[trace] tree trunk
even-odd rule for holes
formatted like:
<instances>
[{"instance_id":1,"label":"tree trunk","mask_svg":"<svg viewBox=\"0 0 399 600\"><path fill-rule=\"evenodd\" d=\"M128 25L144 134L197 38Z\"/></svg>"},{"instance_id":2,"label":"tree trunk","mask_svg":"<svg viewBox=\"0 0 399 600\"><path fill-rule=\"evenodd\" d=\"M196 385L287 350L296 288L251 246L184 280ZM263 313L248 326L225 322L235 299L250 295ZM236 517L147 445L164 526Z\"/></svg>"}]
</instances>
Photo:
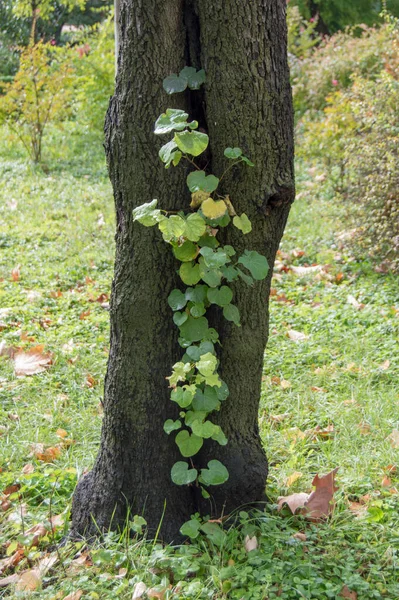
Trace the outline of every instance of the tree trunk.
<instances>
[{"instance_id":1,"label":"tree trunk","mask_svg":"<svg viewBox=\"0 0 399 600\"><path fill-rule=\"evenodd\" d=\"M117 219L115 270L111 306L111 345L105 386L103 427L100 451L92 471L79 482L73 501L73 533L89 535L99 529L122 525L128 513L145 515L152 535L163 518L161 532L166 540L176 539L180 525L199 508L216 516L244 504L263 501L268 466L260 441L257 422L264 351L268 333L268 299L272 267L294 195L293 155L293 120L286 50L285 0L196 0L122 0L120 22L120 48L116 90L106 118L106 150L115 200ZM185 181L188 171L181 165L166 171L156 155L161 143L152 132L155 119L169 106L186 109L210 135L208 171L220 177L227 165L222 153L227 146L238 146L256 163L254 168L235 167L226 175L217 191L229 194L238 213L245 212L252 221L253 231L244 237L232 227L226 228L223 242L232 244L239 253L246 248L265 254L271 268L267 279L249 288L240 283L234 285L234 302L241 312L241 329L225 321L215 308L210 323L221 334L220 373L231 391L215 421L221 425L229 441L224 447L206 441L200 454L194 457L197 465L205 467L209 459L218 458L228 467L230 478L224 485L211 487L211 501L200 498L193 486L175 486L169 477L172 464L181 458L173 437L163 433L164 420L179 416L170 400L166 377L184 352L177 344L177 332L167 300L170 291L179 285L176 260L155 228L145 228L132 221L132 208L158 197L161 209L176 210L188 205L189 199ZM204 92L193 91L168 97L161 87L163 78L187 65L205 69L207 77Z\"/></svg>"}]
</instances>

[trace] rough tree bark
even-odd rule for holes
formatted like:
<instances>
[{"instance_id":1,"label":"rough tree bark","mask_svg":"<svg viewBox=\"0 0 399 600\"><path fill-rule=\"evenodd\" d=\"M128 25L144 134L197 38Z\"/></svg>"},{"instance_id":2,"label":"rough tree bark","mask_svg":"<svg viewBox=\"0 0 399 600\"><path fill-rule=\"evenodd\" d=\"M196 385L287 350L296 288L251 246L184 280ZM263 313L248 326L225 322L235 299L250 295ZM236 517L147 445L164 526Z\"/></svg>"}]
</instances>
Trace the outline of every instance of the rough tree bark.
<instances>
[{"instance_id":1,"label":"rough tree bark","mask_svg":"<svg viewBox=\"0 0 399 600\"><path fill-rule=\"evenodd\" d=\"M241 329L225 321L216 310L210 322L220 333L221 376L227 383L231 394L214 421L220 423L229 440L225 447L207 441L195 462L204 467L210 458L219 458L227 467L231 476L226 484L213 487L211 502L200 499L192 486L180 487L171 483L170 468L180 457L173 435L168 437L162 430L166 418L177 418L178 409L173 408L165 378L182 355L167 298L172 288L179 286L175 259L155 228L146 228L132 221L132 208L157 197L162 209L175 210L189 205L185 181L188 171L182 166L165 171L156 154L162 142L153 135L154 120L168 107L184 108L210 134L208 171L220 176L227 164L222 151L229 146L239 146L255 163L255 168L236 167L222 180L220 193L229 193L238 213L246 212L254 228L245 238L231 227L225 230L225 240L241 252L245 247L265 254L272 267L294 195L293 152L293 119L286 51L285 0L121 0L119 65L115 92L106 117L106 151L115 200L117 220L115 269L111 306L111 342L104 398L104 418L100 450L92 471L80 481L74 495L72 532L89 535L101 528L116 527L125 520L127 512L144 515L153 534L163 515L162 534L166 540L176 539L180 525L200 506L216 516L243 504L265 500L267 462L259 437L257 420L264 350L268 334L268 301L270 277L251 288L238 283L234 286L234 302L239 308L242 320ZM185 64L206 69L207 81L203 92L188 92L168 97L162 88L162 80L168 74L179 71Z\"/></svg>"}]
</instances>

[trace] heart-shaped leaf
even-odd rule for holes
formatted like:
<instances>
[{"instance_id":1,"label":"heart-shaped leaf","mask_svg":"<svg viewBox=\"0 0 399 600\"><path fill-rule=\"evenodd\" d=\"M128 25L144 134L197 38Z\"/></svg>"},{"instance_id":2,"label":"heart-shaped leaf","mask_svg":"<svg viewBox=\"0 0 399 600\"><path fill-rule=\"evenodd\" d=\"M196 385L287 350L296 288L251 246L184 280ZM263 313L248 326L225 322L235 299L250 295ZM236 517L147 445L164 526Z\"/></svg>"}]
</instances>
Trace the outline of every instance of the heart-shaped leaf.
<instances>
[{"instance_id":1,"label":"heart-shaped leaf","mask_svg":"<svg viewBox=\"0 0 399 600\"><path fill-rule=\"evenodd\" d=\"M207 147L209 142L209 138L207 134L202 133L195 131L186 131L179 133L175 133L174 140L179 149L184 153L189 154L193 156L197 156L201 154Z\"/></svg>"},{"instance_id":2,"label":"heart-shaped leaf","mask_svg":"<svg viewBox=\"0 0 399 600\"><path fill-rule=\"evenodd\" d=\"M219 182L219 179L213 175L206 176L206 173L203 171L194 171L187 176L187 184L191 192L205 191L209 194L216 190Z\"/></svg>"},{"instance_id":3,"label":"heart-shaped leaf","mask_svg":"<svg viewBox=\"0 0 399 600\"><path fill-rule=\"evenodd\" d=\"M184 461L177 461L173 466L171 470L171 478L174 483L178 485L187 485L193 482L196 478L198 473L196 469L189 469L188 467L189 465Z\"/></svg>"},{"instance_id":4,"label":"heart-shaped leaf","mask_svg":"<svg viewBox=\"0 0 399 600\"><path fill-rule=\"evenodd\" d=\"M206 218L213 220L217 219L225 215L227 211L227 207L223 200L219 200L215 201L211 198L209 198L202 203L201 208L202 212Z\"/></svg>"},{"instance_id":5,"label":"heart-shaped leaf","mask_svg":"<svg viewBox=\"0 0 399 600\"><path fill-rule=\"evenodd\" d=\"M245 250L244 254L239 258L238 262L244 265L250 272L252 276L255 280L262 280L267 276L269 269L267 258L255 251L251 251Z\"/></svg>"},{"instance_id":6,"label":"heart-shaped leaf","mask_svg":"<svg viewBox=\"0 0 399 600\"><path fill-rule=\"evenodd\" d=\"M231 289L227 286L222 286L219 288L209 288L207 294L208 299L211 304L216 304L222 307L228 305L231 301L233 297L233 293Z\"/></svg>"},{"instance_id":7,"label":"heart-shaped leaf","mask_svg":"<svg viewBox=\"0 0 399 600\"><path fill-rule=\"evenodd\" d=\"M216 460L212 460L208 462L208 469L201 469L200 481L206 485L219 485L224 483L228 480L229 476L228 470L226 468L220 461Z\"/></svg>"},{"instance_id":8,"label":"heart-shaped leaf","mask_svg":"<svg viewBox=\"0 0 399 600\"><path fill-rule=\"evenodd\" d=\"M193 434L191 436L187 430L183 430L178 433L175 439L176 443L178 446L181 454L185 457L190 457L198 453L201 448L203 444L203 439Z\"/></svg>"}]
</instances>

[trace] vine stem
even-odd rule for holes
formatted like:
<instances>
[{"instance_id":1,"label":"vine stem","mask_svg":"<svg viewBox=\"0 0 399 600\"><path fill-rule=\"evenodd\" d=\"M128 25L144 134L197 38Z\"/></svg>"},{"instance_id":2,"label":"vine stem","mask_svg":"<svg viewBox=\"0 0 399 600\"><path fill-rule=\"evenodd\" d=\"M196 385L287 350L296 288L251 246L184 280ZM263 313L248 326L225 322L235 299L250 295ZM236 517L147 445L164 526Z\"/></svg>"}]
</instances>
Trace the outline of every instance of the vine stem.
<instances>
[{"instance_id":1,"label":"vine stem","mask_svg":"<svg viewBox=\"0 0 399 600\"><path fill-rule=\"evenodd\" d=\"M243 162L241 158L240 160L237 161L232 163L224 172L221 176L219 180L219 184L221 182L227 173L229 171L235 166L239 164L241 162Z\"/></svg>"},{"instance_id":2,"label":"vine stem","mask_svg":"<svg viewBox=\"0 0 399 600\"><path fill-rule=\"evenodd\" d=\"M189 156L186 155L182 155L182 158L186 159L186 160L194 166L196 170L200 170L200 169L196 164L194 161L187 157Z\"/></svg>"}]
</instances>

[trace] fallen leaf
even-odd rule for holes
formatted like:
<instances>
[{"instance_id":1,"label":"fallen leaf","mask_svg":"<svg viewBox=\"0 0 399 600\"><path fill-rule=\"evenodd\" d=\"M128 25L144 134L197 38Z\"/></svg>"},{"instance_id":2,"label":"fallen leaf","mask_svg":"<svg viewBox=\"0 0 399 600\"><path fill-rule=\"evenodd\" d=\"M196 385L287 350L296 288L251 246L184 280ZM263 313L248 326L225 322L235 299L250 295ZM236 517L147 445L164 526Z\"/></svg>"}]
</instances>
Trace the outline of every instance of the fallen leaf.
<instances>
[{"instance_id":1,"label":"fallen leaf","mask_svg":"<svg viewBox=\"0 0 399 600\"><path fill-rule=\"evenodd\" d=\"M0 574L7 570L12 568L18 565L20 561L24 558L25 554L25 550L23 547L19 547L14 553L4 559L0 560Z\"/></svg>"},{"instance_id":2,"label":"fallen leaf","mask_svg":"<svg viewBox=\"0 0 399 600\"><path fill-rule=\"evenodd\" d=\"M18 591L34 591L38 589L41 585L41 578L39 569L35 568L36 569L31 569L24 572L20 575L18 581L16 582L15 589Z\"/></svg>"},{"instance_id":3,"label":"fallen leaf","mask_svg":"<svg viewBox=\"0 0 399 600\"><path fill-rule=\"evenodd\" d=\"M55 299L56 298L62 297L63 295L62 291L58 290L54 291L51 291L49 295L50 295L50 297Z\"/></svg>"},{"instance_id":4,"label":"fallen leaf","mask_svg":"<svg viewBox=\"0 0 399 600\"><path fill-rule=\"evenodd\" d=\"M365 306L365 304L359 303L355 297L351 295L348 295L347 298L347 303L351 305L357 309L358 310L362 310Z\"/></svg>"},{"instance_id":5,"label":"fallen leaf","mask_svg":"<svg viewBox=\"0 0 399 600\"><path fill-rule=\"evenodd\" d=\"M388 488L392 486L392 481L389 477L385 476L384 476L382 480L381 485L383 487L388 487Z\"/></svg>"},{"instance_id":6,"label":"fallen leaf","mask_svg":"<svg viewBox=\"0 0 399 600\"><path fill-rule=\"evenodd\" d=\"M293 472L286 480L286 487L291 487L296 481L302 477L302 472Z\"/></svg>"},{"instance_id":7,"label":"fallen leaf","mask_svg":"<svg viewBox=\"0 0 399 600\"><path fill-rule=\"evenodd\" d=\"M292 385L290 381L288 380L283 379L280 381L280 385L282 389L289 389L291 386Z\"/></svg>"},{"instance_id":8,"label":"fallen leaf","mask_svg":"<svg viewBox=\"0 0 399 600\"><path fill-rule=\"evenodd\" d=\"M357 516L364 516L367 511L367 506L360 502L353 501L349 502L349 510Z\"/></svg>"},{"instance_id":9,"label":"fallen leaf","mask_svg":"<svg viewBox=\"0 0 399 600\"><path fill-rule=\"evenodd\" d=\"M14 356L14 363L15 373L17 377L34 375L45 371L52 363L51 355L48 353L43 353L43 346L37 346L26 352L17 352Z\"/></svg>"},{"instance_id":10,"label":"fallen leaf","mask_svg":"<svg viewBox=\"0 0 399 600\"><path fill-rule=\"evenodd\" d=\"M62 439L66 438L68 434L66 430L59 428L56 432L57 437L61 438Z\"/></svg>"},{"instance_id":11,"label":"fallen leaf","mask_svg":"<svg viewBox=\"0 0 399 600\"><path fill-rule=\"evenodd\" d=\"M18 491L20 491L19 490L21 486L20 484L13 484L8 486L3 490L2 494L6 496L9 496L14 493Z\"/></svg>"},{"instance_id":12,"label":"fallen leaf","mask_svg":"<svg viewBox=\"0 0 399 600\"><path fill-rule=\"evenodd\" d=\"M378 366L382 370L388 370L390 366L390 360L386 360Z\"/></svg>"},{"instance_id":13,"label":"fallen leaf","mask_svg":"<svg viewBox=\"0 0 399 600\"><path fill-rule=\"evenodd\" d=\"M278 499L278 510L280 510L286 503L294 515L298 511L311 521L316 522L326 518L332 513L334 506L334 493L337 489L334 484L334 477L338 467L324 476L315 475L312 484L316 489L309 494L303 492L289 495Z\"/></svg>"},{"instance_id":14,"label":"fallen leaf","mask_svg":"<svg viewBox=\"0 0 399 600\"><path fill-rule=\"evenodd\" d=\"M364 422L361 422L358 426L360 434L363 435L369 435L371 432L371 427L368 423Z\"/></svg>"},{"instance_id":15,"label":"fallen leaf","mask_svg":"<svg viewBox=\"0 0 399 600\"><path fill-rule=\"evenodd\" d=\"M145 583L143 582L139 582L134 585L132 600L137 600L142 598L143 594L147 591L147 587Z\"/></svg>"},{"instance_id":16,"label":"fallen leaf","mask_svg":"<svg viewBox=\"0 0 399 600\"><path fill-rule=\"evenodd\" d=\"M12 585L16 583L18 580L19 576L18 574L14 574L7 577L3 578L0 579L0 587L7 587L8 585Z\"/></svg>"},{"instance_id":17,"label":"fallen leaf","mask_svg":"<svg viewBox=\"0 0 399 600\"><path fill-rule=\"evenodd\" d=\"M57 446L45 448L44 444L39 443L32 445L32 450L33 454L39 461L46 462L52 462L56 459L60 457L61 453L61 449Z\"/></svg>"},{"instance_id":18,"label":"fallen leaf","mask_svg":"<svg viewBox=\"0 0 399 600\"><path fill-rule=\"evenodd\" d=\"M169 585L168 587L160 589L157 589L156 587L148 589L146 592L147 597L150 598L155 598L159 600L164 600L166 593L173 586Z\"/></svg>"},{"instance_id":19,"label":"fallen leaf","mask_svg":"<svg viewBox=\"0 0 399 600\"><path fill-rule=\"evenodd\" d=\"M298 276L307 276L312 275L320 272L324 269L322 265L314 265L312 266L292 266L291 269L294 274Z\"/></svg>"},{"instance_id":20,"label":"fallen leaf","mask_svg":"<svg viewBox=\"0 0 399 600\"><path fill-rule=\"evenodd\" d=\"M85 311L84 311L79 315L79 319L82 320L86 319L91 313L90 309L89 309Z\"/></svg>"},{"instance_id":21,"label":"fallen leaf","mask_svg":"<svg viewBox=\"0 0 399 600\"><path fill-rule=\"evenodd\" d=\"M351 590L345 585L344 585L340 593L340 596L349 600L357 600L358 596L356 592Z\"/></svg>"},{"instance_id":22,"label":"fallen leaf","mask_svg":"<svg viewBox=\"0 0 399 600\"><path fill-rule=\"evenodd\" d=\"M75 592L73 592L67 595L63 600L80 600L80 599L83 595L83 590L78 590Z\"/></svg>"},{"instance_id":23,"label":"fallen leaf","mask_svg":"<svg viewBox=\"0 0 399 600\"><path fill-rule=\"evenodd\" d=\"M270 415L270 420L276 423L280 423L286 419L290 416L290 413L284 413L282 414L274 415Z\"/></svg>"},{"instance_id":24,"label":"fallen leaf","mask_svg":"<svg viewBox=\"0 0 399 600\"><path fill-rule=\"evenodd\" d=\"M257 549L258 546L258 542L256 536L250 537L247 535L245 538L245 548L247 552L250 552Z\"/></svg>"},{"instance_id":25,"label":"fallen leaf","mask_svg":"<svg viewBox=\"0 0 399 600\"><path fill-rule=\"evenodd\" d=\"M386 439L388 440L393 448L399 448L399 430L394 429L388 436Z\"/></svg>"},{"instance_id":26,"label":"fallen leaf","mask_svg":"<svg viewBox=\"0 0 399 600\"><path fill-rule=\"evenodd\" d=\"M305 431L305 435L312 437L313 439L317 439L319 437L332 437L334 433L334 425L330 423L327 427L323 428L321 428L318 424L315 428L311 429Z\"/></svg>"},{"instance_id":27,"label":"fallen leaf","mask_svg":"<svg viewBox=\"0 0 399 600\"><path fill-rule=\"evenodd\" d=\"M300 532L296 532L292 537L301 541L306 541L307 539L307 538L306 534Z\"/></svg>"},{"instance_id":28,"label":"fallen leaf","mask_svg":"<svg viewBox=\"0 0 399 600\"><path fill-rule=\"evenodd\" d=\"M327 393L327 390L321 387L316 386L312 386L311 389L311 391L318 392Z\"/></svg>"},{"instance_id":29,"label":"fallen leaf","mask_svg":"<svg viewBox=\"0 0 399 600\"><path fill-rule=\"evenodd\" d=\"M20 280L20 265L19 265L11 270L11 277L12 281L16 282Z\"/></svg>"},{"instance_id":30,"label":"fallen leaf","mask_svg":"<svg viewBox=\"0 0 399 600\"><path fill-rule=\"evenodd\" d=\"M294 330L289 330L287 333L287 337L293 341L299 342L297 341L303 341L307 340L309 336L301 332Z\"/></svg>"},{"instance_id":31,"label":"fallen leaf","mask_svg":"<svg viewBox=\"0 0 399 600\"><path fill-rule=\"evenodd\" d=\"M97 382L91 374L87 374L86 378L85 383L87 387L92 388L97 384Z\"/></svg>"},{"instance_id":32,"label":"fallen leaf","mask_svg":"<svg viewBox=\"0 0 399 600\"><path fill-rule=\"evenodd\" d=\"M32 535L33 533L33 538L30 544L32 546L37 546L37 545L41 538L45 536L48 532L46 528L43 523L40 523L35 525L29 529L24 533L27 535Z\"/></svg>"}]
</instances>

